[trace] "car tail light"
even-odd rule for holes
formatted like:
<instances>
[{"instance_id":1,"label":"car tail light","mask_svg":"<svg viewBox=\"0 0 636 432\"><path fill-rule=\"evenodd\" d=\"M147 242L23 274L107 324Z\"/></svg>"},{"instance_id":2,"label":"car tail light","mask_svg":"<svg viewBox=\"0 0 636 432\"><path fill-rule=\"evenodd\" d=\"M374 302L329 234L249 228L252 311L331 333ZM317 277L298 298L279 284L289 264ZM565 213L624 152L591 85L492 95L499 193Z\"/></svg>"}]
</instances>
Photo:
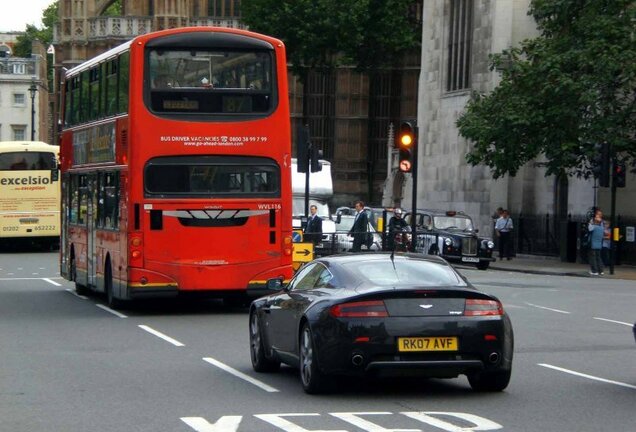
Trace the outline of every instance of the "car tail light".
<instances>
[{"instance_id":1,"label":"car tail light","mask_svg":"<svg viewBox=\"0 0 636 432\"><path fill-rule=\"evenodd\" d=\"M383 301L364 301L360 302L351 302L332 306L329 313L334 317L340 318L341 317L387 317L388 315L386 308Z\"/></svg>"},{"instance_id":2,"label":"car tail light","mask_svg":"<svg viewBox=\"0 0 636 432\"><path fill-rule=\"evenodd\" d=\"M495 300L473 299L466 299L465 305L464 316L496 316L503 315L503 308L500 302Z\"/></svg>"}]
</instances>

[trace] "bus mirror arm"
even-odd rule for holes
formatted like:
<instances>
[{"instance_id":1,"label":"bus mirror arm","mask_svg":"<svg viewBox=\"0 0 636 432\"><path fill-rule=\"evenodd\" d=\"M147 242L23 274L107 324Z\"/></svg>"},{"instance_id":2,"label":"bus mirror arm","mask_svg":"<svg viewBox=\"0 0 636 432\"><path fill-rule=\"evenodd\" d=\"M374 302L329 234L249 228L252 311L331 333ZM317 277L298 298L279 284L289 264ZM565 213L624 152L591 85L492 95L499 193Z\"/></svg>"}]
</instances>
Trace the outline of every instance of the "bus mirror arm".
<instances>
[{"instance_id":1,"label":"bus mirror arm","mask_svg":"<svg viewBox=\"0 0 636 432\"><path fill-rule=\"evenodd\" d=\"M54 182L59 181L59 173L58 168L55 168L51 170L51 181Z\"/></svg>"}]
</instances>

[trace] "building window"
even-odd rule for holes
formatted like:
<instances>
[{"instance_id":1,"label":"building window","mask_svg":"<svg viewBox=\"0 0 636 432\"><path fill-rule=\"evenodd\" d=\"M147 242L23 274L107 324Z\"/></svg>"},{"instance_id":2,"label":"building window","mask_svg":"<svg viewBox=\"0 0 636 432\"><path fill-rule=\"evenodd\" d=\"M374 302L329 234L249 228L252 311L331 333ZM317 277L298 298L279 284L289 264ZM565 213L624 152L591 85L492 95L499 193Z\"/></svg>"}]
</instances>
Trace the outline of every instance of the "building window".
<instances>
[{"instance_id":1,"label":"building window","mask_svg":"<svg viewBox=\"0 0 636 432\"><path fill-rule=\"evenodd\" d=\"M22 75L26 74L26 65L22 63L15 63L12 65L13 73L14 74L18 74Z\"/></svg>"},{"instance_id":2,"label":"building window","mask_svg":"<svg viewBox=\"0 0 636 432\"><path fill-rule=\"evenodd\" d=\"M13 96L13 101L15 106L25 106L25 94L23 93L14 93Z\"/></svg>"},{"instance_id":3,"label":"building window","mask_svg":"<svg viewBox=\"0 0 636 432\"><path fill-rule=\"evenodd\" d=\"M470 74L473 22L473 0L450 0L449 16L448 49L448 56L446 86L446 91L455 91L465 89L470 87Z\"/></svg>"},{"instance_id":4,"label":"building window","mask_svg":"<svg viewBox=\"0 0 636 432\"><path fill-rule=\"evenodd\" d=\"M13 139L15 141L24 141L26 136L26 126L24 125L12 125Z\"/></svg>"}]
</instances>

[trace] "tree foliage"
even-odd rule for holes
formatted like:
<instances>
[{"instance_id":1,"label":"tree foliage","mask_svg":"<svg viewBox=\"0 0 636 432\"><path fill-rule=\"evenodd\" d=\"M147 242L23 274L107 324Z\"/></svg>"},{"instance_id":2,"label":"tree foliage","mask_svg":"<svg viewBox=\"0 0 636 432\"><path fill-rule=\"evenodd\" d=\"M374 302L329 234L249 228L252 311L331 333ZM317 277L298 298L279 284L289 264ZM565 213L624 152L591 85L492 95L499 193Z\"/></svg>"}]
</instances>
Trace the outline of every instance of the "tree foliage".
<instances>
[{"instance_id":1,"label":"tree foliage","mask_svg":"<svg viewBox=\"0 0 636 432\"><path fill-rule=\"evenodd\" d=\"M540 37L524 41L518 46L491 56L490 69L500 71L503 79L490 94L474 93L457 123L460 134L475 144L466 157L471 165L486 164L496 178L506 174L515 175L521 166L543 155L548 174L566 173L589 177L598 143L608 142L621 160L634 165L636 154L636 0L532 0L529 13L537 21Z\"/></svg>"},{"instance_id":2,"label":"tree foliage","mask_svg":"<svg viewBox=\"0 0 636 432\"><path fill-rule=\"evenodd\" d=\"M390 64L405 51L416 46L419 42L420 29L415 26L411 9L415 0L243 0L241 6L242 20L249 26L251 30L271 35L280 39L285 43L289 60L295 72L300 74L303 67L332 67L339 63L345 63L354 65L361 69L381 67Z\"/></svg>"},{"instance_id":3,"label":"tree foliage","mask_svg":"<svg viewBox=\"0 0 636 432\"><path fill-rule=\"evenodd\" d=\"M57 13L59 0L55 0L43 11L42 16L43 27L40 29L32 25L27 25L25 31L24 35L18 36L16 44L14 48L14 55L18 57L29 57L31 54L33 40L40 40L46 48L53 40L53 29L55 24L58 20L58 15Z\"/></svg>"}]
</instances>

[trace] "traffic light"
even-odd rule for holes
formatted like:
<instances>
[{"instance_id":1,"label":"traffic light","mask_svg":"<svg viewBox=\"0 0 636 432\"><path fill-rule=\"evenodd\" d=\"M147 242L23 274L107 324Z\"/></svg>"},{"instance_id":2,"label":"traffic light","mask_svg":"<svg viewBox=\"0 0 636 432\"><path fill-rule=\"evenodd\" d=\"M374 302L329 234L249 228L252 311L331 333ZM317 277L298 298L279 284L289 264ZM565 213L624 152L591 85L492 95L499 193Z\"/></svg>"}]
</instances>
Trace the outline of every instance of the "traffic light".
<instances>
[{"instance_id":1,"label":"traffic light","mask_svg":"<svg viewBox=\"0 0 636 432\"><path fill-rule=\"evenodd\" d=\"M624 163L615 162L613 169L613 177L614 187L621 188L625 187L626 183L626 168Z\"/></svg>"},{"instance_id":2,"label":"traffic light","mask_svg":"<svg viewBox=\"0 0 636 432\"><path fill-rule=\"evenodd\" d=\"M323 157L323 151L318 149L317 145L311 142L310 147L310 170L312 173L322 171L322 165L319 160Z\"/></svg>"},{"instance_id":3,"label":"traffic light","mask_svg":"<svg viewBox=\"0 0 636 432\"><path fill-rule=\"evenodd\" d=\"M405 173L411 172L413 168L413 164L415 163L414 156L414 151L417 144L417 138L416 129L413 122L409 121L402 121L397 136L397 140L396 144L399 150L399 170Z\"/></svg>"},{"instance_id":4,"label":"traffic light","mask_svg":"<svg viewBox=\"0 0 636 432\"><path fill-rule=\"evenodd\" d=\"M595 179L597 177L600 187L610 187L610 164L609 145L605 143L595 145L595 154L592 160L592 169Z\"/></svg>"},{"instance_id":5,"label":"traffic light","mask_svg":"<svg viewBox=\"0 0 636 432\"><path fill-rule=\"evenodd\" d=\"M297 172L302 173L308 172L309 166L309 147L310 143L308 126L304 125L299 125L297 129L296 145L297 155Z\"/></svg>"}]
</instances>

